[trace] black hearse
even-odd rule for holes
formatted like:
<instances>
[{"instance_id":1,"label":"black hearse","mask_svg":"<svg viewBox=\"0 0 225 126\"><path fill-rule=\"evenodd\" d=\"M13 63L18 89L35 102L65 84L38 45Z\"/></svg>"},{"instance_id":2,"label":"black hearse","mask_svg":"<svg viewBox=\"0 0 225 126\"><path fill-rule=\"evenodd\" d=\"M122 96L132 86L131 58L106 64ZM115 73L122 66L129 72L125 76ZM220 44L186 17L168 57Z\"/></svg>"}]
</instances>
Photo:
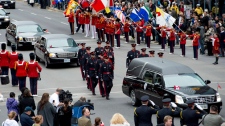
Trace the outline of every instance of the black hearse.
<instances>
[{"instance_id":1,"label":"black hearse","mask_svg":"<svg viewBox=\"0 0 225 126\"><path fill-rule=\"evenodd\" d=\"M187 66L169 60L162 58L152 58L146 57L148 58L137 58L132 61L129 66L127 70L126 77L124 77L122 88L123 93L131 98L132 105L136 105L139 104L141 96L145 95L149 95L150 99L162 108L162 98L168 97L180 107L185 109L186 105L185 102L190 99L194 99L196 103L197 103L204 109L209 109L210 105L217 105L220 109L222 106L222 100L218 92L212 88L206 85L212 83L208 80L204 81L200 76Z\"/></svg>"}]
</instances>

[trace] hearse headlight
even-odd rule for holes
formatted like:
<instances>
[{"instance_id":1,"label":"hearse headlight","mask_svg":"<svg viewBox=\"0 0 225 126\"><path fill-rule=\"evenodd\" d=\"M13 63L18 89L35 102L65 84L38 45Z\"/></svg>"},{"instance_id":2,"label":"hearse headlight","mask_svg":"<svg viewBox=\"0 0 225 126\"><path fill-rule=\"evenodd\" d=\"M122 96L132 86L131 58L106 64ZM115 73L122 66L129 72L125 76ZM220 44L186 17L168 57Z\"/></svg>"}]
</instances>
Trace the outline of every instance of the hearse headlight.
<instances>
[{"instance_id":1,"label":"hearse headlight","mask_svg":"<svg viewBox=\"0 0 225 126\"><path fill-rule=\"evenodd\" d=\"M10 20L9 17L5 17L4 20L5 21L9 21Z\"/></svg>"},{"instance_id":2,"label":"hearse headlight","mask_svg":"<svg viewBox=\"0 0 225 126\"><path fill-rule=\"evenodd\" d=\"M222 100L219 93L216 93L216 101L219 102Z\"/></svg>"},{"instance_id":3,"label":"hearse headlight","mask_svg":"<svg viewBox=\"0 0 225 126\"><path fill-rule=\"evenodd\" d=\"M183 104L184 103L183 99L180 95L176 95L175 98L175 102L179 104Z\"/></svg>"},{"instance_id":4,"label":"hearse headlight","mask_svg":"<svg viewBox=\"0 0 225 126\"><path fill-rule=\"evenodd\" d=\"M18 41L23 41L23 37L18 37Z\"/></svg>"},{"instance_id":5,"label":"hearse headlight","mask_svg":"<svg viewBox=\"0 0 225 126\"><path fill-rule=\"evenodd\" d=\"M56 54L55 53L51 53L50 52L49 57L53 58L51 57L56 57Z\"/></svg>"}]
</instances>

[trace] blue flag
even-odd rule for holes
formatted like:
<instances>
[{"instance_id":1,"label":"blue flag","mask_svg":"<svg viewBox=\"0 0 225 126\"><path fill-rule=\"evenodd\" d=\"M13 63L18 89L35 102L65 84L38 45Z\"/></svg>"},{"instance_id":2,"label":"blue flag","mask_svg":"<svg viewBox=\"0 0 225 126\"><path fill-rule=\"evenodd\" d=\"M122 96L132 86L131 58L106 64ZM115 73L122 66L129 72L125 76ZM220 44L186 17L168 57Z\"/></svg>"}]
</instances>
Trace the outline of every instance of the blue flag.
<instances>
[{"instance_id":1,"label":"blue flag","mask_svg":"<svg viewBox=\"0 0 225 126\"><path fill-rule=\"evenodd\" d=\"M130 19L135 22L137 22L141 20L141 18L137 10L138 9L133 9L131 13L130 14Z\"/></svg>"}]
</instances>

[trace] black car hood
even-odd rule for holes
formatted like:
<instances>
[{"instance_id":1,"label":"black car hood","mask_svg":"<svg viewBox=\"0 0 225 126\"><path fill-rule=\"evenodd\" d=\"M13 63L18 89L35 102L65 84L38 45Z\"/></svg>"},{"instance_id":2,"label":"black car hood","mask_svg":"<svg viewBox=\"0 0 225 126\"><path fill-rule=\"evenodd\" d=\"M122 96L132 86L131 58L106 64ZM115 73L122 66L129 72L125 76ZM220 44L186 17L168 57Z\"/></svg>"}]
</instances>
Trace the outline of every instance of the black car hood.
<instances>
[{"instance_id":1,"label":"black car hood","mask_svg":"<svg viewBox=\"0 0 225 126\"><path fill-rule=\"evenodd\" d=\"M42 32L34 33L30 32L28 33L18 33L17 36L22 37L38 37L46 33Z\"/></svg>"},{"instance_id":2,"label":"black car hood","mask_svg":"<svg viewBox=\"0 0 225 126\"><path fill-rule=\"evenodd\" d=\"M54 53L61 53L74 52L78 52L79 48L77 47L61 47L59 48L50 48L46 49L49 51L47 52Z\"/></svg>"},{"instance_id":3,"label":"black car hood","mask_svg":"<svg viewBox=\"0 0 225 126\"><path fill-rule=\"evenodd\" d=\"M171 88L167 88L165 89L170 91L168 92L175 92L173 93L178 94L182 96L198 95L215 95L216 91L212 88L208 86L192 86L188 87L180 87L180 89L178 90L176 90L172 87L173 88L169 87Z\"/></svg>"}]
</instances>

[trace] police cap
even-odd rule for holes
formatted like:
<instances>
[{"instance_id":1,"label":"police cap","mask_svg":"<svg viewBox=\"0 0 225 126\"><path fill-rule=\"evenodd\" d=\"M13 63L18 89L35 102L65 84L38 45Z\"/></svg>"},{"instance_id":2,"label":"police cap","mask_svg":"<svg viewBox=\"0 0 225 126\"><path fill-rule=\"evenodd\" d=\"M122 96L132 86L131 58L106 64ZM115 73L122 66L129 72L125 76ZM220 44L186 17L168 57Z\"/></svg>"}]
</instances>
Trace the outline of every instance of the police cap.
<instances>
[{"instance_id":1,"label":"police cap","mask_svg":"<svg viewBox=\"0 0 225 126\"><path fill-rule=\"evenodd\" d=\"M149 52L150 54L154 54L156 52L154 50L150 50Z\"/></svg>"},{"instance_id":2,"label":"police cap","mask_svg":"<svg viewBox=\"0 0 225 126\"><path fill-rule=\"evenodd\" d=\"M164 53L163 52L159 52L158 54L159 56L163 56Z\"/></svg>"},{"instance_id":3,"label":"police cap","mask_svg":"<svg viewBox=\"0 0 225 126\"><path fill-rule=\"evenodd\" d=\"M105 46L105 49L109 49L109 46Z\"/></svg>"},{"instance_id":4,"label":"police cap","mask_svg":"<svg viewBox=\"0 0 225 126\"><path fill-rule=\"evenodd\" d=\"M171 102L171 99L170 98L166 98L162 100L163 103L167 103Z\"/></svg>"},{"instance_id":5,"label":"police cap","mask_svg":"<svg viewBox=\"0 0 225 126\"><path fill-rule=\"evenodd\" d=\"M78 46L82 44L81 43L77 43Z\"/></svg>"},{"instance_id":6,"label":"police cap","mask_svg":"<svg viewBox=\"0 0 225 126\"><path fill-rule=\"evenodd\" d=\"M95 52L93 51L89 54L94 55L95 55Z\"/></svg>"},{"instance_id":7,"label":"police cap","mask_svg":"<svg viewBox=\"0 0 225 126\"><path fill-rule=\"evenodd\" d=\"M79 43L83 46L85 46L86 43Z\"/></svg>"},{"instance_id":8,"label":"police cap","mask_svg":"<svg viewBox=\"0 0 225 126\"><path fill-rule=\"evenodd\" d=\"M106 44L110 44L110 42L108 41L106 41Z\"/></svg>"},{"instance_id":9,"label":"police cap","mask_svg":"<svg viewBox=\"0 0 225 126\"><path fill-rule=\"evenodd\" d=\"M97 44L101 44L103 42L98 41Z\"/></svg>"},{"instance_id":10,"label":"police cap","mask_svg":"<svg viewBox=\"0 0 225 126\"><path fill-rule=\"evenodd\" d=\"M131 44L132 47L136 47L136 44Z\"/></svg>"},{"instance_id":11,"label":"police cap","mask_svg":"<svg viewBox=\"0 0 225 126\"><path fill-rule=\"evenodd\" d=\"M144 102L149 100L149 96L147 95L145 95L141 97L141 101L143 101Z\"/></svg>"},{"instance_id":12,"label":"police cap","mask_svg":"<svg viewBox=\"0 0 225 126\"><path fill-rule=\"evenodd\" d=\"M195 103L195 100L191 99L186 101L187 104L191 104Z\"/></svg>"},{"instance_id":13,"label":"police cap","mask_svg":"<svg viewBox=\"0 0 225 126\"><path fill-rule=\"evenodd\" d=\"M92 48L89 46L85 48L87 49L85 50L90 50Z\"/></svg>"},{"instance_id":14,"label":"police cap","mask_svg":"<svg viewBox=\"0 0 225 126\"><path fill-rule=\"evenodd\" d=\"M143 48L141 49L143 53L144 52L146 51L146 48Z\"/></svg>"}]
</instances>

